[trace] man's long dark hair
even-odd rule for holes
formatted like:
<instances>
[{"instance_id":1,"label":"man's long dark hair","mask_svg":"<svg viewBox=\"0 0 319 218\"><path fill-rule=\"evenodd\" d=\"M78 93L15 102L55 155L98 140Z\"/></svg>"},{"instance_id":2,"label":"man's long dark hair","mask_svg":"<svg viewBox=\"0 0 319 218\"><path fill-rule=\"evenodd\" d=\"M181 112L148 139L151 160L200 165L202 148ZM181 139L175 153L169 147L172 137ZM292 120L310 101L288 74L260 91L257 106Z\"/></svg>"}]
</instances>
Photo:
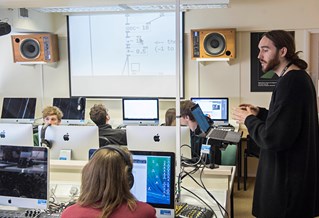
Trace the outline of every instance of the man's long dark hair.
<instances>
[{"instance_id":1,"label":"man's long dark hair","mask_svg":"<svg viewBox=\"0 0 319 218\"><path fill-rule=\"evenodd\" d=\"M288 32L283 30L273 30L268 32L267 32L263 35L272 41L277 49L282 49L280 48L286 47L287 49L286 59L293 64L297 66L301 69L303 70L307 69L308 65L304 60L300 59L298 55L301 51L296 52L295 43L293 36Z\"/></svg>"}]
</instances>

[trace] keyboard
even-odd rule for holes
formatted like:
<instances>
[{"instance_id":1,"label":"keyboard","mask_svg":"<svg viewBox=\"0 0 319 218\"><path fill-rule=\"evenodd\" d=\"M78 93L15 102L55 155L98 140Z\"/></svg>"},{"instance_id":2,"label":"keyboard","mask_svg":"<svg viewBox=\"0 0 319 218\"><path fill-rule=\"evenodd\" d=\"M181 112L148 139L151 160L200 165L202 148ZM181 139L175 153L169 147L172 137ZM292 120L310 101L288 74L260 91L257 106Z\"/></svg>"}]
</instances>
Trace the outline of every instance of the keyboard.
<instances>
[{"instance_id":1,"label":"keyboard","mask_svg":"<svg viewBox=\"0 0 319 218\"><path fill-rule=\"evenodd\" d=\"M0 218L59 218L60 216L60 214L49 214L42 211L44 210L32 209L22 209L18 210L0 210Z\"/></svg>"},{"instance_id":2,"label":"keyboard","mask_svg":"<svg viewBox=\"0 0 319 218\"><path fill-rule=\"evenodd\" d=\"M220 130L231 131L235 131L235 127L233 126L225 126L219 125L221 126L216 126L216 128Z\"/></svg>"},{"instance_id":3,"label":"keyboard","mask_svg":"<svg viewBox=\"0 0 319 218\"><path fill-rule=\"evenodd\" d=\"M186 203L178 203L175 208L175 213L176 217L183 218L211 218L214 216L214 212L211 210L206 208L193 205Z\"/></svg>"},{"instance_id":4,"label":"keyboard","mask_svg":"<svg viewBox=\"0 0 319 218\"><path fill-rule=\"evenodd\" d=\"M211 129L208 133L206 137L211 138L217 140L224 141L228 142L237 143L240 141L242 134L242 132L237 132L225 130L217 129Z\"/></svg>"}]
</instances>

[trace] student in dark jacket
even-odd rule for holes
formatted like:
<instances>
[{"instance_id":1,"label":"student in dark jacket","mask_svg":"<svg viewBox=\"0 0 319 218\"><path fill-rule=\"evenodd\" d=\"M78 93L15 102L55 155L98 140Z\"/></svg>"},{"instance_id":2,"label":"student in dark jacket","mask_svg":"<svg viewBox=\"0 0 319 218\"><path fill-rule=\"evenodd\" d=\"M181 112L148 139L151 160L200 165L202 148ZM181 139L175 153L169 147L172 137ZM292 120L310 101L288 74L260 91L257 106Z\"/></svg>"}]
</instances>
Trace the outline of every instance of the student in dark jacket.
<instances>
[{"instance_id":1,"label":"student in dark jacket","mask_svg":"<svg viewBox=\"0 0 319 218\"><path fill-rule=\"evenodd\" d=\"M319 129L318 125L317 96L312 80L306 71L307 63L299 57L295 49L294 39L288 32L280 30L266 32L259 42L260 51L258 56L264 73L273 70L279 77L276 86L273 91L270 104L268 110L248 104L243 104L234 110L233 118L247 126L249 134L261 149L253 199L253 215L259 218L311 218L319 215Z\"/></svg>"},{"instance_id":2,"label":"student in dark jacket","mask_svg":"<svg viewBox=\"0 0 319 218\"><path fill-rule=\"evenodd\" d=\"M93 122L98 126L99 130L99 136L102 136L107 138L110 143L110 144L117 145L127 145L126 132L125 130L119 129L113 129L111 125L109 124L110 116L108 113L108 111L104 105L100 104L95 104L90 110L90 117Z\"/></svg>"}]
</instances>

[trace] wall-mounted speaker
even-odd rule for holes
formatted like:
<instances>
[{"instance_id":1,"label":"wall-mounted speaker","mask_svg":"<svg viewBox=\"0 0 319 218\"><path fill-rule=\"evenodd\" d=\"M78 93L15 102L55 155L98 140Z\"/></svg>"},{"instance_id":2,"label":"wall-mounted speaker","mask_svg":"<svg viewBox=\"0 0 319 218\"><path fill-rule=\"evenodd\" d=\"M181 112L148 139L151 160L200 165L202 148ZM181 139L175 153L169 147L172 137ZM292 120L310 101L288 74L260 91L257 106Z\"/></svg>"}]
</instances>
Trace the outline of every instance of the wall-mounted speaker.
<instances>
[{"instance_id":1,"label":"wall-mounted speaker","mask_svg":"<svg viewBox=\"0 0 319 218\"><path fill-rule=\"evenodd\" d=\"M203 58L207 59L227 58L232 59L236 57L235 52L236 29L197 29L195 30L191 30L191 37L192 59L198 59Z\"/></svg>"},{"instance_id":2,"label":"wall-mounted speaker","mask_svg":"<svg viewBox=\"0 0 319 218\"><path fill-rule=\"evenodd\" d=\"M12 42L13 54L14 62L25 63L50 63L59 61L58 38L56 34L46 33L33 33L35 34L19 35L11 35Z\"/></svg>"}]
</instances>

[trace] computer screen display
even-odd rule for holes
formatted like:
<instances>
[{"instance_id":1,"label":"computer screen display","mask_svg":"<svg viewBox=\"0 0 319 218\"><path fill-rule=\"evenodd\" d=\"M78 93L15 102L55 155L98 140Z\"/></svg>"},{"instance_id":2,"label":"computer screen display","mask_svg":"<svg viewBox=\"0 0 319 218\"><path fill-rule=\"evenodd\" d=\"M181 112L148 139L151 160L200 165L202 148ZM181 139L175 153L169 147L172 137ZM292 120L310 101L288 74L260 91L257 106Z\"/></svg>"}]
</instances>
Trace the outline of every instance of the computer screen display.
<instances>
[{"instance_id":1,"label":"computer screen display","mask_svg":"<svg viewBox=\"0 0 319 218\"><path fill-rule=\"evenodd\" d=\"M215 124L228 124L228 120L229 120L228 116L229 112L229 99L227 98L191 98L191 99L194 103L199 104L204 114L209 117L213 120Z\"/></svg>"},{"instance_id":2,"label":"computer screen display","mask_svg":"<svg viewBox=\"0 0 319 218\"><path fill-rule=\"evenodd\" d=\"M36 98L4 98L3 101L1 117L1 122L28 123L34 123L36 104Z\"/></svg>"},{"instance_id":3,"label":"computer screen display","mask_svg":"<svg viewBox=\"0 0 319 218\"><path fill-rule=\"evenodd\" d=\"M133 173L135 180L134 184L131 190L132 194L140 201L146 202L156 208L157 217L174 217L175 193L175 154L171 152L131 151L133 155Z\"/></svg>"},{"instance_id":4,"label":"computer screen display","mask_svg":"<svg viewBox=\"0 0 319 218\"><path fill-rule=\"evenodd\" d=\"M123 119L123 123L126 124L135 124L139 125L139 124L143 125L144 124L154 124L158 125L159 121L159 102L158 98L123 98L122 101Z\"/></svg>"},{"instance_id":5,"label":"computer screen display","mask_svg":"<svg viewBox=\"0 0 319 218\"><path fill-rule=\"evenodd\" d=\"M24 145L28 146L32 146L33 144L33 129L32 124L25 124L5 123L0 123L0 144L7 145L19 145L24 146Z\"/></svg>"},{"instance_id":6,"label":"computer screen display","mask_svg":"<svg viewBox=\"0 0 319 218\"><path fill-rule=\"evenodd\" d=\"M23 146L16 146L0 145L0 205L5 206L11 206L21 208L47 209L48 203L48 186L49 182L48 176L49 172L48 155L48 151L46 147Z\"/></svg>"},{"instance_id":7,"label":"computer screen display","mask_svg":"<svg viewBox=\"0 0 319 218\"><path fill-rule=\"evenodd\" d=\"M61 123L64 124L76 124L83 123L85 118L85 109L86 103L85 98L81 97L73 97L71 98L53 98L53 106L58 106L56 107L60 108L63 113L63 115Z\"/></svg>"},{"instance_id":8,"label":"computer screen display","mask_svg":"<svg viewBox=\"0 0 319 218\"><path fill-rule=\"evenodd\" d=\"M67 157L61 150L71 151L71 155L70 160L89 160L89 150L92 149L99 148L99 144L98 127L96 126L67 126L63 125L55 126L48 126L43 132L42 130L43 126L41 124L38 128L39 132L39 142L41 142L41 137L48 141L52 146L50 150L50 159L63 160L67 160Z\"/></svg>"}]
</instances>

